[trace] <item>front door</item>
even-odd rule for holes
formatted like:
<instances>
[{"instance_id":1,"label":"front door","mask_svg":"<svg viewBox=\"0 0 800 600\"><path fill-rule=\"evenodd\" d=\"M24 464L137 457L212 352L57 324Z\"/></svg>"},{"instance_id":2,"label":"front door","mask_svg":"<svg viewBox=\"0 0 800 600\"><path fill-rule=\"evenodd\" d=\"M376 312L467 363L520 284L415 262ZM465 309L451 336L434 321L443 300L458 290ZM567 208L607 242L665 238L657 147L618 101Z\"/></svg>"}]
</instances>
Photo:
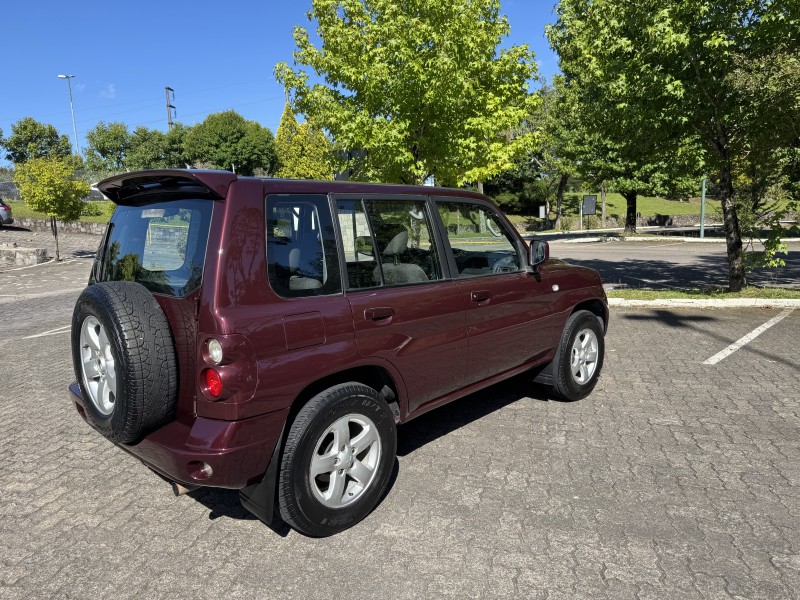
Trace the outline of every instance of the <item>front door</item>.
<instances>
[{"instance_id":1,"label":"front door","mask_svg":"<svg viewBox=\"0 0 800 600\"><path fill-rule=\"evenodd\" d=\"M523 245L489 204L474 200L460 200L437 199L436 204L451 250L451 269L458 283L466 310L466 324L469 341L468 362L465 384L473 383L527 363L543 355L553 347L551 302L549 296L551 289L545 278L537 278L525 270L526 258Z\"/></svg>"}]
</instances>

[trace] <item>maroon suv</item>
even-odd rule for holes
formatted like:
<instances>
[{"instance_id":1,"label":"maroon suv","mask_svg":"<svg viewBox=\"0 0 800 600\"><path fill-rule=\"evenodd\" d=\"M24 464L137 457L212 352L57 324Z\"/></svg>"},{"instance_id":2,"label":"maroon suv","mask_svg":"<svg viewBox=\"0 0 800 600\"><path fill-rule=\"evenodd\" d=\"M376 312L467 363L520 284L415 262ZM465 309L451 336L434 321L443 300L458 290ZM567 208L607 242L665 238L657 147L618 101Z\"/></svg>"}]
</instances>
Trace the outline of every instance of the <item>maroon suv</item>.
<instances>
[{"instance_id":1,"label":"maroon suv","mask_svg":"<svg viewBox=\"0 0 800 600\"><path fill-rule=\"evenodd\" d=\"M326 536L349 527L368 515L384 492L396 457L396 426L452 400L528 370L561 397L572 401L590 394L602 368L608 308L598 273L550 258L547 242L525 243L496 207L482 195L455 189L243 178L229 172L162 170L124 174L104 181L97 186L118 205L99 249L88 285L76 303L72 325L72 350L77 381L69 389L78 411L95 429L172 482L177 494L203 486L237 489L245 508L269 524L276 506L285 522L306 535Z\"/></svg>"}]
</instances>

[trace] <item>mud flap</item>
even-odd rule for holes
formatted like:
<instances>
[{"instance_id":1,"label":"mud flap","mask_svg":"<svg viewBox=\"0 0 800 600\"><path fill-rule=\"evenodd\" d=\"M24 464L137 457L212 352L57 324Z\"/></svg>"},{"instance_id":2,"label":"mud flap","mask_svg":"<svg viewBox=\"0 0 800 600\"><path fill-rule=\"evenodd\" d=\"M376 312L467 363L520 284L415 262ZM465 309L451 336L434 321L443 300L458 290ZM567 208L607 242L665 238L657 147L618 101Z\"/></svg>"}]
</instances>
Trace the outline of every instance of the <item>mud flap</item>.
<instances>
[{"instance_id":1,"label":"mud flap","mask_svg":"<svg viewBox=\"0 0 800 600\"><path fill-rule=\"evenodd\" d=\"M280 462L280 455L285 427L284 425L264 476L261 481L245 487L239 490L239 498L243 507L269 527L273 529L273 522L276 494L277 479Z\"/></svg>"},{"instance_id":2,"label":"mud flap","mask_svg":"<svg viewBox=\"0 0 800 600\"><path fill-rule=\"evenodd\" d=\"M539 370L536 374L533 380L535 383L548 386L553 386L553 367L555 359Z\"/></svg>"}]
</instances>

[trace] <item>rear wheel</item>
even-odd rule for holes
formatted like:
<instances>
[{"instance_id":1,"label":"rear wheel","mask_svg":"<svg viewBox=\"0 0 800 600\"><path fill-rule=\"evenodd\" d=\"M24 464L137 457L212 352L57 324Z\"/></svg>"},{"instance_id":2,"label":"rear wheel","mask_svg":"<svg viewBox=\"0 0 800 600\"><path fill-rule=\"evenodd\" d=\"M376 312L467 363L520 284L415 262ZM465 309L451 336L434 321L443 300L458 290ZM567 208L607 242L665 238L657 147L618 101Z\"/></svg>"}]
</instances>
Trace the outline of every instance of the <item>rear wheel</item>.
<instances>
[{"instance_id":1,"label":"rear wheel","mask_svg":"<svg viewBox=\"0 0 800 600\"><path fill-rule=\"evenodd\" d=\"M602 368L604 356L604 334L603 329L596 315L588 311L582 310L572 314L566 322L553 363L553 389L562 398L573 401L584 398L594 389Z\"/></svg>"},{"instance_id":2,"label":"rear wheel","mask_svg":"<svg viewBox=\"0 0 800 600\"><path fill-rule=\"evenodd\" d=\"M383 495L393 467L396 453L396 430L393 416L388 406L373 388L354 382L334 386L312 398L300 411L291 426L284 449L278 485L278 503L282 518L295 529L309 536L320 537L335 534L357 523L369 514Z\"/></svg>"}]
</instances>

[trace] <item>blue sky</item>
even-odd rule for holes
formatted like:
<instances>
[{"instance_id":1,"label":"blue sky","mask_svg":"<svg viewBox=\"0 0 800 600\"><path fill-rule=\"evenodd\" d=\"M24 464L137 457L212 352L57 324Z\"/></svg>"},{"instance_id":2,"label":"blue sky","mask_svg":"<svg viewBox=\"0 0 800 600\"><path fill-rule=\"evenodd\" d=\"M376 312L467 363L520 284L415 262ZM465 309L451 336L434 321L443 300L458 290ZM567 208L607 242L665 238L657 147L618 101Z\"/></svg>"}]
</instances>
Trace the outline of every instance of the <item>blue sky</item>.
<instances>
[{"instance_id":1,"label":"blue sky","mask_svg":"<svg viewBox=\"0 0 800 600\"><path fill-rule=\"evenodd\" d=\"M132 129L138 125L167 130L165 86L174 88L177 120L190 125L201 121L210 113L231 109L276 131L283 108L285 94L272 75L274 65L282 59L291 63L293 50L292 27L297 24L314 29L305 16L311 5L310 0L248 2L170 1L138 0L134 2L48 0L28 2L13 0L5 4L1 39L5 50L0 73L0 129L8 136L12 123L27 116L52 124L73 141L67 81L57 78L58 74L76 75L71 81L77 128L81 149L85 146L83 135L100 121L122 121ZM544 36L544 24L554 21L553 0L501 0L503 13L508 16L512 33L504 45L526 43L535 51L540 74L549 79L557 70L557 61Z\"/></svg>"}]
</instances>

